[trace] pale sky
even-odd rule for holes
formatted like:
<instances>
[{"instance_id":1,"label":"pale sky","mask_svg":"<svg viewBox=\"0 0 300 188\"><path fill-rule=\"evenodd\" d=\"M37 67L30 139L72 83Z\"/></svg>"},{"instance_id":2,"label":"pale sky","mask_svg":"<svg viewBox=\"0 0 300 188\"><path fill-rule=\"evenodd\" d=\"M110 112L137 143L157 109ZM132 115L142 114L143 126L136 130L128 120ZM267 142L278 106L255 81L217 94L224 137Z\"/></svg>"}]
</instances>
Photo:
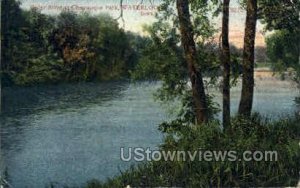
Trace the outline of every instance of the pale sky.
<instances>
[{"instance_id":1,"label":"pale sky","mask_svg":"<svg viewBox=\"0 0 300 188\"><path fill-rule=\"evenodd\" d=\"M85 9L92 14L107 13L116 18L120 15L119 4L119 0L21 0L22 8L27 9L33 6L41 9L43 13L51 14L55 14L59 13L62 9L68 9L80 11L80 9ZM141 0L123 0L123 5L127 8L123 11L123 15L125 22L125 30L129 30L135 32L142 33L142 26L146 24L152 24L155 20L154 13L155 15L155 6L158 6L160 4L160 0L150 0L154 3L152 5L148 0L144 0L142 5L145 5L142 7L137 7L137 5L141 5ZM240 7L237 0L232 0L230 8L230 42L234 44L239 47L242 47L243 43L243 38L245 18L245 12ZM264 37L261 32L263 27L259 22L257 28L257 35L256 46L265 46ZM220 28L221 24L221 16L216 21L215 28ZM124 24L119 20L121 27Z\"/></svg>"}]
</instances>

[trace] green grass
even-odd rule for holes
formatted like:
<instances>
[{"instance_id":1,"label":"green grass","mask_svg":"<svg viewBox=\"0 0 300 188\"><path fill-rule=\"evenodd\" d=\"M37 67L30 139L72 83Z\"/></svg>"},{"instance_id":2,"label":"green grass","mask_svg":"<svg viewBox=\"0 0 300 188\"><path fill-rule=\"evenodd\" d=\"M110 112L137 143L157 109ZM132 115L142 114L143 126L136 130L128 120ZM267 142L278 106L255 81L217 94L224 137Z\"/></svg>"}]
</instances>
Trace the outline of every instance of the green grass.
<instances>
[{"instance_id":1,"label":"green grass","mask_svg":"<svg viewBox=\"0 0 300 188\"><path fill-rule=\"evenodd\" d=\"M105 182L101 182L94 180L87 183L86 188L119 187L125 187L129 185L133 187L232 187L282 186L296 186L299 180L300 162L300 149L299 145L300 137L300 117L283 119L275 123L254 115L251 119L233 118L231 131L225 132L221 129L218 123L212 123L202 126L186 126L175 123L170 123L165 127L166 137L164 142L160 147L161 150L168 150L173 151L178 150L193 151L198 149L223 151L234 150L242 152L247 150L270 151L277 151L279 160L270 162L266 161L254 162L238 161L234 162L226 161L214 161L208 162L196 160L194 161L165 161L151 162L136 166L116 177Z\"/></svg>"}]
</instances>

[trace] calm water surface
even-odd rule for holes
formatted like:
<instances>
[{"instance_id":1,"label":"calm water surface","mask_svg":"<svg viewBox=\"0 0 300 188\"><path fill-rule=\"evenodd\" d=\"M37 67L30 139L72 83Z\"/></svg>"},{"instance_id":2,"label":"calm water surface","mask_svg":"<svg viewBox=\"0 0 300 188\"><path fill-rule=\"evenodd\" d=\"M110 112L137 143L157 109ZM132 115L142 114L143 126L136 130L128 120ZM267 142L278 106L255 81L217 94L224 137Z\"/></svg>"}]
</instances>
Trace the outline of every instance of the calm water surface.
<instances>
[{"instance_id":1,"label":"calm water surface","mask_svg":"<svg viewBox=\"0 0 300 188\"><path fill-rule=\"evenodd\" d=\"M148 83L144 82L133 84L126 82L111 82L107 83L96 83L24 88L4 88L4 112L0 118L1 154L0 164L2 172L5 170L9 174L7 178L13 187L44 187L56 182L69 185L81 185L92 179L104 180L109 177L117 175L122 171L128 168L131 164L120 161L120 147L146 147L155 148L162 142L163 136L157 129L158 124L171 118L166 109L153 100L153 93L159 87L159 83ZM291 114L297 110L293 100L298 94L296 89L290 83L271 79L257 81L254 105L254 110L276 118ZM238 87L233 89L233 111L235 113L240 94ZM216 91L212 91L216 96L216 101L221 102L221 95Z\"/></svg>"}]
</instances>

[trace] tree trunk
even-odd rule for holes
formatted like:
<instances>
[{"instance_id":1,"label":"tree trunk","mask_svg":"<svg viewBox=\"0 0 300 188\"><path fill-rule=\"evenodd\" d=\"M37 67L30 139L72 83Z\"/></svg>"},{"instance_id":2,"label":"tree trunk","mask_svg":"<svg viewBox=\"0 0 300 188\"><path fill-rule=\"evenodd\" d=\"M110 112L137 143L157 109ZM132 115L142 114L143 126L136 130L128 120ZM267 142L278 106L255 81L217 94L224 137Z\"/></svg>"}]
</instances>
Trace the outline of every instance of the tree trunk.
<instances>
[{"instance_id":1,"label":"tree trunk","mask_svg":"<svg viewBox=\"0 0 300 188\"><path fill-rule=\"evenodd\" d=\"M247 0L247 8L246 23L244 40L243 63L242 89L241 95L241 99L239 107L239 115L246 116L250 116L251 114L253 102L254 88L254 60L255 38L256 33L257 11L257 0Z\"/></svg>"},{"instance_id":2,"label":"tree trunk","mask_svg":"<svg viewBox=\"0 0 300 188\"><path fill-rule=\"evenodd\" d=\"M0 63L0 116L2 112L2 67L1 69L2 64L1 66L1 60Z\"/></svg>"},{"instance_id":3,"label":"tree trunk","mask_svg":"<svg viewBox=\"0 0 300 188\"><path fill-rule=\"evenodd\" d=\"M223 123L224 129L227 129L230 124L230 57L229 36L229 8L230 0L224 0L223 4L223 8L222 29L222 43L221 60L223 67Z\"/></svg>"},{"instance_id":4,"label":"tree trunk","mask_svg":"<svg viewBox=\"0 0 300 188\"><path fill-rule=\"evenodd\" d=\"M197 121L197 125L198 124L204 123L208 121L208 110L205 91L204 86L203 78L201 72L197 68L197 56L195 43L194 38L193 30L190 18L189 5L188 0L177 0L176 2L178 14L180 28L181 38L181 42L184 49L185 58L187 63L188 68L189 76L192 86L192 90L195 107L195 112Z\"/></svg>"},{"instance_id":5,"label":"tree trunk","mask_svg":"<svg viewBox=\"0 0 300 188\"><path fill-rule=\"evenodd\" d=\"M6 37L3 32L2 26L1 24L0 37L1 35L0 46L0 58L1 56L0 63L0 115L2 112L2 72L3 68L2 70L3 62L1 61L6 60L4 57L4 53L2 52L3 48L2 45L4 45L2 41L6 41ZM1 1L0 3L1 11L7 11L5 10L6 6L3 6L8 2L4 1ZM3 24L5 29L6 29L6 33L8 31L7 24ZM0 23L2 24L3 22L2 17L2 13L0 16ZM7 21L4 22L7 23Z\"/></svg>"}]
</instances>

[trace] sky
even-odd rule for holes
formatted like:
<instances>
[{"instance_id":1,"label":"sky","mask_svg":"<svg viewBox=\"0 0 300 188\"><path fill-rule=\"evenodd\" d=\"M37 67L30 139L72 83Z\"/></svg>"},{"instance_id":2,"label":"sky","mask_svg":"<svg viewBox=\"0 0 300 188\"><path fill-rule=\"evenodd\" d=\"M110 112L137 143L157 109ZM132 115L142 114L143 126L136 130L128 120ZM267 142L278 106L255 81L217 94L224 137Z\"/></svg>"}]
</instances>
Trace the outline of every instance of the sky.
<instances>
[{"instance_id":1,"label":"sky","mask_svg":"<svg viewBox=\"0 0 300 188\"><path fill-rule=\"evenodd\" d=\"M118 18L120 14L119 3L121 2L118 0L20 0L22 4L22 8L27 9L31 7L35 7L40 9L42 13L51 14L58 14L61 10L67 9L80 12L82 10L88 11L92 14L106 13L110 14L113 18ZM142 0L123 0L124 11L123 12L124 24L119 18L120 26L124 26L125 30L136 32L141 34L145 34L143 31L143 25L152 23L155 21L155 17L156 7L160 5L160 0L151 0L152 4L149 0L145 0L141 4ZM241 9L239 5L238 0L232 0L230 7L230 42L234 44L238 47L242 47L243 43L244 28L245 18L245 11ZM257 29L257 33L256 46L265 46L264 39L265 38L261 31L263 30L263 26L258 22ZM215 22L215 27L220 29L221 23L221 16Z\"/></svg>"}]
</instances>

